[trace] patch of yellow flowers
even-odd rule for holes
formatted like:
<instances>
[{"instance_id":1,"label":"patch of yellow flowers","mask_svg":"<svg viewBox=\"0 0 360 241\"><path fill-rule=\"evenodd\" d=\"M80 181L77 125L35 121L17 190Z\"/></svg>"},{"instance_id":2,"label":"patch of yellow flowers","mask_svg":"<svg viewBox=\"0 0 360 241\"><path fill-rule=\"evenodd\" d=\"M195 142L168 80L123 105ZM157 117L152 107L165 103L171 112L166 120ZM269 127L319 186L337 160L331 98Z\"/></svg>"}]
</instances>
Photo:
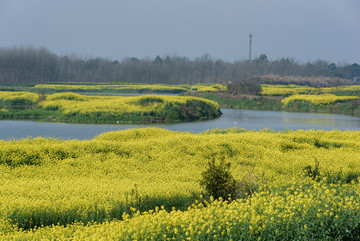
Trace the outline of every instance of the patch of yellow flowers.
<instances>
[{"instance_id":1,"label":"patch of yellow flowers","mask_svg":"<svg viewBox=\"0 0 360 241\"><path fill-rule=\"evenodd\" d=\"M278 85L262 84L261 87L261 95L280 96L287 96L297 94L318 94L319 90L318 89L313 87L296 85L292 84L288 85Z\"/></svg>"},{"instance_id":2,"label":"patch of yellow flowers","mask_svg":"<svg viewBox=\"0 0 360 241\"><path fill-rule=\"evenodd\" d=\"M354 191L355 196L350 193L339 195L337 186L325 186L303 182L289 187L281 192L272 192L260 191L256 196L244 201L236 201L232 202L224 201L202 202L195 204L186 211L173 210L167 212L164 207L157 207L153 210L141 213L135 210L132 217L124 214L123 221L115 221L89 225L75 224L66 227L60 226L46 227L26 232L14 232L4 236L7 240L28 239L45 239L50 240L54 239L97 240L235 240L328 240L335 238L343 238L349 230L348 224L357 225L359 215L355 213L359 211L359 190Z\"/></svg>"},{"instance_id":3,"label":"patch of yellow flowers","mask_svg":"<svg viewBox=\"0 0 360 241\"><path fill-rule=\"evenodd\" d=\"M341 101L352 100L357 99L360 97L352 96L337 96L332 94L312 95L305 95L295 94L297 95L292 95L281 100L282 104L285 106L289 104L290 102L301 101L309 102L314 105L325 105L330 104Z\"/></svg>"},{"instance_id":4,"label":"patch of yellow flowers","mask_svg":"<svg viewBox=\"0 0 360 241\"><path fill-rule=\"evenodd\" d=\"M60 110L65 114L75 114L77 113L90 115L100 113L105 114L118 115L136 113L142 115L146 113L155 112L155 113L163 111L167 104L168 105L184 104L190 101L197 101L204 102L209 105L213 106L218 109L219 107L217 103L212 101L196 97L180 96L166 96L150 95L130 97L116 96L88 96L72 93L59 93L50 95L47 99L38 105L45 109L56 110Z\"/></svg>"},{"instance_id":5,"label":"patch of yellow flowers","mask_svg":"<svg viewBox=\"0 0 360 241\"><path fill-rule=\"evenodd\" d=\"M308 102L314 105L326 105L341 101L346 101L350 100L359 99L359 96L339 96L332 94L337 92L356 91L360 91L360 85L343 86L320 88L296 85L278 85L263 84L261 87L261 94L271 96L288 96L281 100L285 107L290 103L296 101L301 101Z\"/></svg>"},{"instance_id":6,"label":"patch of yellow flowers","mask_svg":"<svg viewBox=\"0 0 360 241\"><path fill-rule=\"evenodd\" d=\"M104 133L91 140L62 140L41 138L6 141L0 141L0 238L6 240L85 240L256 240L310 240L341 239L353 231L360 219L360 187L357 179L360 175L360 131L323 131L305 130L276 132L270 130L254 131L235 129L210 131L197 134L176 132L155 128L146 128ZM203 190L199 184L201 173L206 169L208 160L213 157L222 158L231 163L233 176L240 181L250 177L260 184L260 189L247 199L234 201L207 201L199 195ZM313 166L317 160L322 179L319 183L304 175L304 167ZM187 205L191 205L187 210L183 210Z\"/></svg>"},{"instance_id":7,"label":"patch of yellow flowers","mask_svg":"<svg viewBox=\"0 0 360 241\"><path fill-rule=\"evenodd\" d=\"M24 92L0 92L0 111L7 111L6 107L10 107L19 103L24 106L28 107L32 104L37 103L37 107L52 111L59 111L67 121L67 118L77 117L84 121L91 121L100 117L102 121L106 120L114 122L114 120L139 122L143 116L147 116L158 117L172 111L177 113L181 112L181 107L190 104L198 104L206 106L210 110L215 112L219 110L219 106L216 102L197 97L183 96L150 95L136 96L95 96L81 95L76 93L68 92L44 95L46 97L40 100L40 95L34 93ZM15 104L7 105L9 101ZM173 107L176 110L169 110ZM181 121L175 119L171 121Z\"/></svg>"},{"instance_id":8,"label":"patch of yellow flowers","mask_svg":"<svg viewBox=\"0 0 360 241\"><path fill-rule=\"evenodd\" d=\"M298 94L304 95L307 94L312 95L316 95L320 93L329 93L345 91L360 91L360 85L341 86L333 87L318 88L306 86L296 85L292 84L288 85L280 85L262 84L261 87L261 95L286 96Z\"/></svg>"},{"instance_id":9,"label":"patch of yellow flowers","mask_svg":"<svg viewBox=\"0 0 360 241\"><path fill-rule=\"evenodd\" d=\"M29 92L14 92L4 91L0 91L0 107L3 106L12 105L12 103L20 102L30 105L34 104L38 99L38 94L33 93Z\"/></svg>"}]
</instances>

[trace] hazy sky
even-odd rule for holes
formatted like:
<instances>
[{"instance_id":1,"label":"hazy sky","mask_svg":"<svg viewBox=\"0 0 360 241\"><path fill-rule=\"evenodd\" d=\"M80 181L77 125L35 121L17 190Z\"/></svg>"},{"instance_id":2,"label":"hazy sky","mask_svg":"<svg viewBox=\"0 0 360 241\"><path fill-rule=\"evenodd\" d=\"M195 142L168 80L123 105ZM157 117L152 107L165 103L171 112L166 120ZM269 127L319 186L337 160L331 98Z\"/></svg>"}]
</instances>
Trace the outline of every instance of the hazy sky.
<instances>
[{"instance_id":1,"label":"hazy sky","mask_svg":"<svg viewBox=\"0 0 360 241\"><path fill-rule=\"evenodd\" d=\"M128 57L139 57L137 58L171 55L185 56L191 58L199 57L205 53L209 54L215 59L219 58L229 61L248 59L249 32L253 34L253 59L264 52L271 61L285 56L304 62L320 59L336 63L360 63L360 0L100 0L0 0L0 47L25 46L44 47L57 54L63 55L73 53L86 57L102 57L118 60Z\"/></svg>"}]
</instances>

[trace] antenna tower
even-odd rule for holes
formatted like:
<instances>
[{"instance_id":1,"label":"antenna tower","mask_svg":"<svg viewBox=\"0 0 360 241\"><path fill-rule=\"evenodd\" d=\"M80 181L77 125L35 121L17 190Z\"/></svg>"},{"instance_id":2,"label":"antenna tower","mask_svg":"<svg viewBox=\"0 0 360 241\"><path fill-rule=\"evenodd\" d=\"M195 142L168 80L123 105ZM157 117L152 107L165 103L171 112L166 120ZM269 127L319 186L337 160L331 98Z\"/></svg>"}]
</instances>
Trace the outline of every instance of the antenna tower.
<instances>
[{"instance_id":1,"label":"antenna tower","mask_svg":"<svg viewBox=\"0 0 360 241\"><path fill-rule=\"evenodd\" d=\"M252 52L251 54L252 48L252 38L253 36L250 32L249 37L249 61L251 61L252 55L251 57Z\"/></svg>"}]
</instances>

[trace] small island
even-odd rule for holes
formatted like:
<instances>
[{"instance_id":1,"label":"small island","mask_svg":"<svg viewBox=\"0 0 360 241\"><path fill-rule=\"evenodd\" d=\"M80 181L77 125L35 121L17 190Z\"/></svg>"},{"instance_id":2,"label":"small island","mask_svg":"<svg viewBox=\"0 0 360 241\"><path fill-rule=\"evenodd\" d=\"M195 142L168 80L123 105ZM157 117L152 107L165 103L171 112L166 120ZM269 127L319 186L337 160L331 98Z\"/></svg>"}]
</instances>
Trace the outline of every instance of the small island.
<instances>
[{"instance_id":1,"label":"small island","mask_svg":"<svg viewBox=\"0 0 360 241\"><path fill-rule=\"evenodd\" d=\"M221 113L219 106L216 102L197 97L181 96L168 96L154 95L132 96L92 96L79 94L70 92L51 94L50 95L27 92L0 92L0 119L18 119L88 123L126 123L130 124L163 123L174 123L213 119L219 117Z\"/></svg>"}]
</instances>

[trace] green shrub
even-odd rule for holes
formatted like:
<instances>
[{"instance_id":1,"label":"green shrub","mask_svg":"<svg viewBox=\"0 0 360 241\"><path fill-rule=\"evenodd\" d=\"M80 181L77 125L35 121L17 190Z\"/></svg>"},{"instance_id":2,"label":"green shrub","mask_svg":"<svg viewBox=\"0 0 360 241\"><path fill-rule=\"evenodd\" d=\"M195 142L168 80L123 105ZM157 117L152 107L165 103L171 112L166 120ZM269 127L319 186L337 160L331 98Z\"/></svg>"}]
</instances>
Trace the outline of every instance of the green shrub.
<instances>
[{"instance_id":1,"label":"green shrub","mask_svg":"<svg viewBox=\"0 0 360 241\"><path fill-rule=\"evenodd\" d=\"M216 199L223 198L221 199L226 200L230 195L233 199L238 197L238 184L232 175L230 171L230 163L226 163L223 158L216 162L214 157L208 164L208 168L202 174L202 178L199 185L203 186L208 193L210 195Z\"/></svg>"}]
</instances>

